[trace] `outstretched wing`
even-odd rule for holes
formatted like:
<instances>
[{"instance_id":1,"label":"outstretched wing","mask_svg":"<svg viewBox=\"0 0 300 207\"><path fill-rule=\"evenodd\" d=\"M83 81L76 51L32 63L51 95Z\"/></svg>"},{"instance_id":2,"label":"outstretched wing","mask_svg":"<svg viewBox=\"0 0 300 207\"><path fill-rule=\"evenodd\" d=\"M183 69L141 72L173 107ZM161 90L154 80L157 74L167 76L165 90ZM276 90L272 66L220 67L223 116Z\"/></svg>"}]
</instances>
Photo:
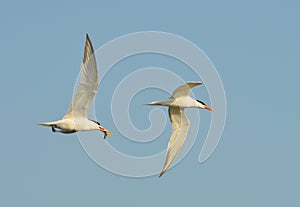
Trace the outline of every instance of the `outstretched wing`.
<instances>
[{"instance_id":1,"label":"outstretched wing","mask_svg":"<svg viewBox=\"0 0 300 207\"><path fill-rule=\"evenodd\" d=\"M87 33L86 37L86 41L84 51L84 55L80 73L81 73L80 80L72 101L69 107L68 111L64 117L64 118L77 117L87 117L88 113L88 109L94 97L97 92L98 86L98 76L96 60L94 53L93 46Z\"/></svg>"},{"instance_id":2,"label":"outstretched wing","mask_svg":"<svg viewBox=\"0 0 300 207\"><path fill-rule=\"evenodd\" d=\"M186 138L189 129L190 123L184 112L184 109L179 107L169 107L169 115L172 125L172 127L173 131L169 141L168 146L166 158L163 169L159 177L160 177L166 172L173 162L178 154Z\"/></svg>"},{"instance_id":3,"label":"outstretched wing","mask_svg":"<svg viewBox=\"0 0 300 207\"><path fill-rule=\"evenodd\" d=\"M194 87L202 84L202 82L187 82L186 84L182 85L175 89L172 95L175 99L176 98L184 96L189 96L190 90L190 89Z\"/></svg>"}]
</instances>

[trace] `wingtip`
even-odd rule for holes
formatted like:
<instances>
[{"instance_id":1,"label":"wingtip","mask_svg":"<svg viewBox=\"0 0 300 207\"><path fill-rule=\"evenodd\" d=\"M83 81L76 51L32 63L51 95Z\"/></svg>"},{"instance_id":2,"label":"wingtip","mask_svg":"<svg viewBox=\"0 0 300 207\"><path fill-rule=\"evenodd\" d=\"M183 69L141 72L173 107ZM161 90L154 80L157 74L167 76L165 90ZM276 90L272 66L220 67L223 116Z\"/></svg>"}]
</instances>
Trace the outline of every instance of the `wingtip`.
<instances>
[{"instance_id":1,"label":"wingtip","mask_svg":"<svg viewBox=\"0 0 300 207\"><path fill-rule=\"evenodd\" d=\"M87 32L86 35L86 41L90 43L91 45L91 41L89 36Z\"/></svg>"},{"instance_id":2,"label":"wingtip","mask_svg":"<svg viewBox=\"0 0 300 207\"><path fill-rule=\"evenodd\" d=\"M159 101L156 101L152 102L144 104L144 105L149 106L157 106L162 105Z\"/></svg>"},{"instance_id":3,"label":"wingtip","mask_svg":"<svg viewBox=\"0 0 300 207\"><path fill-rule=\"evenodd\" d=\"M190 84L194 84L199 85L204 84L202 82L198 81L188 81L185 83Z\"/></svg>"},{"instance_id":4,"label":"wingtip","mask_svg":"<svg viewBox=\"0 0 300 207\"><path fill-rule=\"evenodd\" d=\"M85 64L86 62L89 58L94 52L93 46L89 36L87 32L86 35L86 39L84 49L83 63Z\"/></svg>"},{"instance_id":5,"label":"wingtip","mask_svg":"<svg viewBox=\"0 0 300 207\"><path fill-rule=\"evenodd\" d=\"M162 171L159 176L159 178L163 175L166 171Z\"/></svg>"}]
</instances>

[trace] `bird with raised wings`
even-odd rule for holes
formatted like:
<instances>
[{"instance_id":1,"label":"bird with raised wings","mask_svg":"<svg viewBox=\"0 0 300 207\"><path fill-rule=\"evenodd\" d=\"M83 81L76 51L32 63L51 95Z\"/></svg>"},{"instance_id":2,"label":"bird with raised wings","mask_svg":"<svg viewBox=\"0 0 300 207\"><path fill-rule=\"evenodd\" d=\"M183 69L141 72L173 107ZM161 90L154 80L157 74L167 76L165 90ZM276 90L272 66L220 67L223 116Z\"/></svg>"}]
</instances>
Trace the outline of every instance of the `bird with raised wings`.
<instances>
[{"instance_id":1,"label":"bird with raised wings","mask_svg":"<svg viewBox=\"0 0 300 207\"><path fill-rule=\"evenodd\" d=\"M200 108L209 110L214 111L213 109L209 107L202 101L193 99L190 95L190 89L203 83L199 82L187 82L187 83L176 88L171 97L165 100L153 102L146 104L147 105L168 106L169 108L168 112L170 120L172 124L172 134L168 143L166 158L163 168L159 176L160 177L166 172L173 162L177 156L185 140L189 130L190 122L186 116L184 112L184 108Z\"/></svg>"},{"instance_id":2,"label":"bird with raised wings","mask_svg":"<svg viewBox=\"0 0 300 207\"><path fill-rule=\"evenodd\" d=\"M86 41L84 49L84 54L83 61L81 65L80 80L75 93L72 101L67 112L64 117L60 120L55 121L51 122L47 122L38 124L39 125L51 127L53 132L58 132L67 134L74 133L78 131L99 130L104 133L104 138L112 133L106 129L97 121L88 119L88 110L95 95L96 95L98 88L98 74L96 60L93 47L90 39L87 33L86 35Z\"/></svg>"}]
</instances>

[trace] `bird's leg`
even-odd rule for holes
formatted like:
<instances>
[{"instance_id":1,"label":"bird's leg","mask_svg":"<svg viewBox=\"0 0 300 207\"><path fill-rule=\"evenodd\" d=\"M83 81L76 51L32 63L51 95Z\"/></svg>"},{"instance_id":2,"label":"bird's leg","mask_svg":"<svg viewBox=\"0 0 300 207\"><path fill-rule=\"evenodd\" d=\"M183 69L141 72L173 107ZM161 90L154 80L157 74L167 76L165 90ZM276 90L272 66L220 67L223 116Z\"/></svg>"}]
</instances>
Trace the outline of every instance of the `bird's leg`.
<instances>
[{"instance_id":1,"label":"bird's leg","mask_svg":"<svg viewBox=\"0 0 300 207\"><path fill-rule=\"evenodd\" d=\"M52 127L52 132L56 132L58 131L54 128L57 126L52 126L51 129Z\"/></svg>"}]
</instances>

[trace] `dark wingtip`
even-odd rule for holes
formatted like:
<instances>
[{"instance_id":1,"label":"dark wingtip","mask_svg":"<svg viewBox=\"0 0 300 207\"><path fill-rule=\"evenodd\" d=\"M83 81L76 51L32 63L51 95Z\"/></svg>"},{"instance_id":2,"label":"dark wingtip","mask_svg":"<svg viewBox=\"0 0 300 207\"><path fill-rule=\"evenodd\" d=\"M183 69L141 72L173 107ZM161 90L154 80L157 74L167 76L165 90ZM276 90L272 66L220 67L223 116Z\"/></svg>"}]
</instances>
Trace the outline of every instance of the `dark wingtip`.
<instances>
[{"instance_id":1,"label":"dark wingtip","mask_svg":"<svg viewBox=\"0 0 300 207\"><path fill-rule=\"evenodd\" d=\"M89 58L94 52L94 50L90 39L88 33L86 33L86 40L84 48L83 64L87 63L86 62Z\"/></svg>"},{"instance_id":2,"label":"dark wingtip","mask_svg":"<svg viewBox=\"0 0 300 207\"><path fill-rule=\"evenodd\" d=\"M91 46L93 51L93 49L92 44L89 36L87 32L86 34L86 40Z\"/></svg>"},{"instance_id":3,"label":"dark wingtip","mask_svg":"<svg viewBox=\"0 0 300 207\"><path fill-rule=\"evenodd\" d=\"M163 175L166 171L162 171L159 176L159 178Z\"/></svg>"}]
</instances>

